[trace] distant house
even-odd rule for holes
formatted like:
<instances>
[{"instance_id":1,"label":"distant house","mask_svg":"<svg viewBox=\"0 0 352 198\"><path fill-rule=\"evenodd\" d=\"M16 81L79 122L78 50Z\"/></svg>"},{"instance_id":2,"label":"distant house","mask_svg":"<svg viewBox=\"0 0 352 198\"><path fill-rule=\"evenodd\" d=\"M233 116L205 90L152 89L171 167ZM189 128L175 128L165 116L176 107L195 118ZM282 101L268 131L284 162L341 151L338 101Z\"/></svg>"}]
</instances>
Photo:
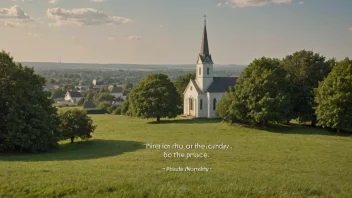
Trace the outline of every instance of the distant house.
<instances>
[{"instance_id":1,"label":"distant house","mask_svg":"<svg viewBox=\"0 0 352 198\"><path fill-rule=\"evenodd\" d=\"M107 85L93 85L92 89L99 90L105 87Z\"/></svg>"},{"instance_id":2,"label":"distant house","mask_svg":"<svg viewBox=\"0 0 352 198\"><path fill-rule=\"evenodd\" d=\"M81 93L76 91L67 91L64 99L65 99L66 102L76 103L83 99L83 97Z\"/></svg>"},{"instance_id":3,"label":"distant house","mask_svg":"<svg viewBox=\"0 0 352 198\"><path fill-rule=\"evenodd\" d=\"M123 88L120 86L113 86L111 90L110 95L112 95L116 98L122 98L123 96Z\"/></svg>"},{"instance_id":4,"label":"distant house","mask_svg":"<svg viewBox=\"0 0 352 198\"><path fill-rule=\"evenodd\" d=\"M93 86L100 85L104 85L104 82L103 81L94 79L92 82Z\"/></svg>"},{"instance_id":5,"label":"distant house","mask_svg":"<svg viewBox=\"0 0 352 198\"><path fill-rule=\"evenodd\" d=\"M90 86L88 85L77 85L79 86L75 86L75 90L76 89L80 91L89 90Z\"/></svg>"},{"instance_id":6,"label":"distant house","mask_svg":"<svg viewBox=\"0 0 352 198\"><path fill-rule=\"evenodd\" d=\"M46 91L50 91L56 88L55 87L53 84L46 84L44 87L45 92Z\"/></svg>"},{"instance_id":7,"label":"distant house","mask_svg":"<svg viewBox=\"0 0 352 198\"><path fill-rule=\"evenodd\" d=\"M55 98L53 99L56 103L60 103L65 102L65 100L64 96L62 97Z\"/></svg>"}]
</instances>

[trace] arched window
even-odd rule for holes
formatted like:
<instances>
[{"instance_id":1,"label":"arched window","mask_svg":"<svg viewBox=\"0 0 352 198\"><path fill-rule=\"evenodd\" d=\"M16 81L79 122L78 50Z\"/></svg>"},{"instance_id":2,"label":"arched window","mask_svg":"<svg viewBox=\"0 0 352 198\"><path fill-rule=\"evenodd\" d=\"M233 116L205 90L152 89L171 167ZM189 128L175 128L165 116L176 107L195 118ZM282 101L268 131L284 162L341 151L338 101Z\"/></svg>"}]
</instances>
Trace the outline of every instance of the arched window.
<instances>
[{"instance_id":1,"label":"arched window","mask_svg":"<svg viewBox=\"0 0 352 198\"><path fill-rule=\"evenodd\" d=\"M213 110L216 110L216 105L217 101L215 97L213 100Z\"/></svg>"},{"instance_id":2,"label":"arched window","mask_svg":"<svg viewBox=\"0 0 352 198\"><path fill-rule=\"evenodd\" d=\"M210 71L209 67L208 69L207 67L207 75L209 75Z\"/></svg>"},{"instance_id":3,"label":"arched window","mask_svg":"<svg viewBox=\"0 0 352 198\"><path fill-rule=\"evenodd\" d=\"M202 110L202 108L203 104L202 99L200 99L200 110Z\"/></svg>"},{"instance_id":4,"label":"arched window","mask_svg":"<svg viewBox=\"0 0 352 198\"><path fill-rule=\"evenodd\" d=\"M199 69L199 75L201 75L201 66Z\"/></svg>"}]
</instances>

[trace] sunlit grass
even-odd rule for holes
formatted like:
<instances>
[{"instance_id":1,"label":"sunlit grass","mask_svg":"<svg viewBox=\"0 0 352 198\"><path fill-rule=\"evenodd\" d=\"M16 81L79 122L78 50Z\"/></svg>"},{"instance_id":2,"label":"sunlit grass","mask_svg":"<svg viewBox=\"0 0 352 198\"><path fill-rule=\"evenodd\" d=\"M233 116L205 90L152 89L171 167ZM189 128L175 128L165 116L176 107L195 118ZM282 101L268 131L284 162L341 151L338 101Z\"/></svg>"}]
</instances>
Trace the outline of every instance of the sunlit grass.
<instances>
[{"instance_id":1,"label":"sunlit grass","mask_svg":"<svg viewBox=\"0 0 352 198\"><path fill-rule=\"evenodd\" d=\"M350 197L352 193L352 138L333 135L327 131L296 125L292 127L260 129L254 129L237 126L230 126L218 120L173 120L165 121L160 124L148 123L155 120L144 120L122 116L104 115L91 115L98 128L93 135L93 139L72 144L66 142L62 142L59 150L53 153L10 156L0 156L0 197L160 197ZM165 144L195 144L211 144L224 143L232 145L232 149L227 151L218 150L206 151L211 156L207 159L163 159L163 150L149 150L145 149L144 143ZM213 168L210 172L167 172L161 169L167 166L200 166ZM200 149L196 152L205 152Z\"/></svg>"}]
</instances>

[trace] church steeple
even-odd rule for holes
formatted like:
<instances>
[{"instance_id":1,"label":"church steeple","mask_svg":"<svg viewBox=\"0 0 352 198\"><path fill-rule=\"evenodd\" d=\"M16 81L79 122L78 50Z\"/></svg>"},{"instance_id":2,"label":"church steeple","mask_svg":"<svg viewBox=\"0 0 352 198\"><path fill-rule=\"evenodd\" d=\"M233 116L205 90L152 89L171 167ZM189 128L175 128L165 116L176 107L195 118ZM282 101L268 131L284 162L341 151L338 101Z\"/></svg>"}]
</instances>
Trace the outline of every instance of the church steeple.
<instances>
[{"instance_id":1,"label":"church steeple","mask_svg":"<svg viewBox=\"0 0 352 198\"><path fill-rule=\"evenodd\" d=\"M196 81L199 87L202 92L207 90L207 89L213 81L213 74L214 76L213 69L213 63L210 52L209 51L209 46L207 32L206 19L204 19L204 26L203 35L202 39L201 50L198 57L196 73ZM204 18L206 17L205 15Z\"/></svg>"},{"instance_id":2,"label":"church steeple","mask_svg":"<svg viewBox=\"0 0 352 198\"><path fill-rule=\"evenodd\" d=\"M211 56L209 51L209 47L207 34L206 19L206 15L204 15L204 28L202 41L200 55L202 62L212 62Z\"/></svg>"}]
</instances>

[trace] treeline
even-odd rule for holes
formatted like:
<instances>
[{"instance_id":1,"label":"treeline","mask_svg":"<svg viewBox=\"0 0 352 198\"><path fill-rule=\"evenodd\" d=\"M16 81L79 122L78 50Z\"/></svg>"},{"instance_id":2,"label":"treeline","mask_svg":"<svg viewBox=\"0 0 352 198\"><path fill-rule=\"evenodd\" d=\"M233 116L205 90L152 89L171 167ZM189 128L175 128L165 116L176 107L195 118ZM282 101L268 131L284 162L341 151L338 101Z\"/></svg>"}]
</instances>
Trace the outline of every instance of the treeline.
<instances>
[{"instance_id":1,"label":"treeline","mask_svg":"<svg viewBox=\"0 0 352 198\"><path fill-rule=\"evenodd\" d=\"M56 109L53 105L53 100L50 99L50 93L43 90L45 82L44 78L34 73L33 68L23 66L14 62L12 57L3 51L0 54L0 152L7 151L25 151L34 152L47 151L57 147L59 140L63 140L70 139L72 143L76 137L83 139L90 138L95 128L91 120L84 111L74 110L58 114Z\"/></svg>"},{"instance_id":2,"label":"treeline","mask_svg":"<svg viewBox=\"0 0 352 198\"><path fill-rule=\"evenodd\" d=\"M352 122L352 60L347 58L339 62L334 59L326 60L325 57L319 54L303 50L287 56L282 60L264 57L259 59L255 59L243 72L239 77L235 86L230 88L223 98L217 105L217 113L226 121L231 123L236 122L266 126L269 122L278 123L289 123L293 118L301 122L311 122L312 127L318 125L324 127L333 128L338 130L351 128Z\"/></svg>"}]
</instances>

